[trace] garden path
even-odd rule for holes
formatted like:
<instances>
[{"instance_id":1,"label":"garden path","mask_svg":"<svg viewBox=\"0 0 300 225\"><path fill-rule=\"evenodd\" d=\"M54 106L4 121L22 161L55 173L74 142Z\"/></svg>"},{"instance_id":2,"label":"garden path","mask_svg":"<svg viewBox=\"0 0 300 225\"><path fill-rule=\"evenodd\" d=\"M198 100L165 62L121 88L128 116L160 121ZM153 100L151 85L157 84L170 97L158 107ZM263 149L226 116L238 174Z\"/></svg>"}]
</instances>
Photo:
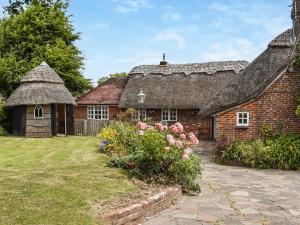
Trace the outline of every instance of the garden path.
<instances>
[{"instance_id":1,"label":"garden path","mask_svg":"<svg viewBox=\"0 0 300 225\"><path fill-rule=\"evenodd\" d=\"M200 181L202 192L199 196L185 196L173 207L149 219L142 225L206 225L210 224L221 225L300 225L300 172L290 171L268 170L258 170L245 168L224 166L219 165L214 162L213 157L214 149L213 145L207 142L203 142L196 150L202 158L204 166L203 173L203 177Z\"/></svg>"}]
</instances>

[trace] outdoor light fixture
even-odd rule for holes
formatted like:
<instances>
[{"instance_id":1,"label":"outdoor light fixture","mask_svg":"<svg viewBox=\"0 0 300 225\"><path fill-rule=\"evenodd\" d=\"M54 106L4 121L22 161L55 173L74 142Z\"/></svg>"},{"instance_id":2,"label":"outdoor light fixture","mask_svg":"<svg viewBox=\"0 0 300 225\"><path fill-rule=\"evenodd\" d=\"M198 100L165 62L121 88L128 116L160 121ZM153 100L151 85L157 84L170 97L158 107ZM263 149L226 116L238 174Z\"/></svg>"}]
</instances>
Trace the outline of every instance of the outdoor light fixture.
<instances>
[{"instance_id":1,"label":"outdoor light fixture","mask_svg":"<svg viewBox=\"0 0 300 225\"><path fill-rule=\"evenodd\" d=\"M143 92L141 88L140 91L138 95L137 94L138 99L138 103L141 105L144 104L146 96Z\"/></svg>"},{"instance_id":2,"label":"outdoor light fixture","mask_svg":"<svg viewBox=\"0 0 300 225\"><path fill-rule=\"evenodd\" d=\"M142 112L143 106L145 102L145 100L146 96L143 92L141 88L140 91L137 96L138 97L138 101L140 109L140 120L143 121L143 114Z\"/></svg>"}]
</instances>

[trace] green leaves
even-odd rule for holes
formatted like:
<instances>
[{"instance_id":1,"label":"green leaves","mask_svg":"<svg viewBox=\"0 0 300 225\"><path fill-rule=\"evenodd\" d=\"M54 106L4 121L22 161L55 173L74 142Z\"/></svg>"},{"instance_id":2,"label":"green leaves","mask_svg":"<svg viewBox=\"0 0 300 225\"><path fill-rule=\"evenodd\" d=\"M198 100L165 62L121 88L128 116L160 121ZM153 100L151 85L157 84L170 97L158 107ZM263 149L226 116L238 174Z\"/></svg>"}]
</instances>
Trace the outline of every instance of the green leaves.
<instances>
[{"instance_id":1,"label":"green leaves","mask_svg":"<svg viewBox=\"0 0 300 225\"><path fill-rule=\"evenodd\" d=\"M90 81L84 78L81 73L83 66L83 58L81 53L73 43L79 39L79 34L75 33L69 17L65 14L68 4L58 0L31 0L19 1L15 1L10 1L10 5L6 9L9 15L0 21L0 93L7 96L18 86L21 78L30 70L39 65L42 61L46 61L61 77L64 80L67 87L75 96L78 96L91 87Z\"/></svg>"},{"instance_id":2,"label":"green leaves","mask_svg":"<svg viewBox=\"0 0 300 225\"><path fill-rule=\"evenodd\" d=\"M106 81L110 78L117 77L124 77L128 76L128 74L124 72L119 73L111 74L109 76L101 77L98 81L98 85L100 85Z\"/></svg>"}]
</instances>

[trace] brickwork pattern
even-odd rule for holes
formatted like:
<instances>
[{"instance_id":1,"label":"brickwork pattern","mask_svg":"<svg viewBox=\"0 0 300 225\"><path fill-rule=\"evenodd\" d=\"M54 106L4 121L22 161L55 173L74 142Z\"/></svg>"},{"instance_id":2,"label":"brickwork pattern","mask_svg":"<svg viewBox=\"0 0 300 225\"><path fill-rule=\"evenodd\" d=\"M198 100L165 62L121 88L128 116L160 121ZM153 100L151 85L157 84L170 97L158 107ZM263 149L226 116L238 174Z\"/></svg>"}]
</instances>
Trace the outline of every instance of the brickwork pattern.
<instances>
[{"instance_id":1,"label":"brickwork pattern","mask_svg":"<svg viewBox=\"0 0 300 225\"><path fill-rule=\"evenodd\" d=\"M262 125L269 125L275 130L282 126L283 130L286 132L300 133L300 118L295 115L297 104L297 98L300 91L300 74L289 72L285 74L273 84L269 88L260 98L255 101L236 108L230 111L221 114L217 116L217 139L219 140L223 138L230 142L234 140L249 140L256 139L261 137L260 129ZM250 112L249 128L238 128L236 125L236 112Z\"/></svg>"}]
</instances>

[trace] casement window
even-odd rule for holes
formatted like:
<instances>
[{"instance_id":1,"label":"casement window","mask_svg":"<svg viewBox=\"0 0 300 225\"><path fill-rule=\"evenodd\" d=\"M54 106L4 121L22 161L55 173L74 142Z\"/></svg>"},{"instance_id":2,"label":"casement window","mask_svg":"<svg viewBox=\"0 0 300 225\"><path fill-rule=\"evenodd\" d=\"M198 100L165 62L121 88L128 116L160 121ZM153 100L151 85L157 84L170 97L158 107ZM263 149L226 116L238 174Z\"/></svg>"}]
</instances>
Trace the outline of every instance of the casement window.
<instances>
[{"instance_id":1,"label":"casement window","mask_svg":"<svg viewBox=\"0 0 300 225\"><path fill-rule=\"evenodd\" d=\"M146 109L141 110L139 109L135 111L136 112L132 114L132 121L137 121L141 120L141 116L143 121L144 120L145 120L147 116L147 112Z\"/></svg>"},{"instance_id":2,"label":"casement window","mask_svg":"<svg viewBox=\"0 0 300 225\"><path fill-rule=\"evenodd\" d=\"M173 122L177 121L177 109L162 109L161 112L161 121L164 122Z\"/></svg>"},{"instance_id":3,"label":"casement window","mask_svg":"<svg viewBox=\"0 0 300 225\"><path fill-rule=\"evenodd\" d=\"M240 127L248 127L249 125L249 112L237 112L237 126Z\"/></svg>"},{"instance_id":4,"label":"casement window","mask_svg":"<svg viewBox=\"0 0 300 225\"><path fill-rule=\"evenodd\" d=\"M88 106L87 109L87 115L88 119L99 120L109 120L109 116L108 107L106 106Z\"/></svg>"},{"instance_id":5,"label":"casement window","mask_svg":"<svg viewBox=\"0 0 300 225\"><path fill-rule=\"evenodd\" d=\"M39 105L37 105L34 109L34 119L43 119L43 108Z\"/></svg>"}]
</instances>

